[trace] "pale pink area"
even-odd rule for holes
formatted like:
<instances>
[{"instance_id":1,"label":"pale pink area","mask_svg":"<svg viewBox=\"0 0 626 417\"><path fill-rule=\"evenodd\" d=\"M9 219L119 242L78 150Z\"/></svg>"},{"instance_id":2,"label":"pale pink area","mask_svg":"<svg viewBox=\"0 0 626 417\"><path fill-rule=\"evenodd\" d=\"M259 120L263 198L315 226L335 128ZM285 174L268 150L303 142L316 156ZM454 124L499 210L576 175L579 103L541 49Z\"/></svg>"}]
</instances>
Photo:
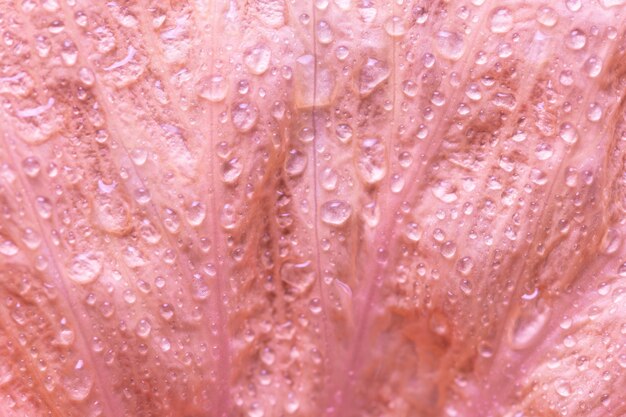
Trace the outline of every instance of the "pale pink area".
<instances>
[{"instance_id":1,"label":"pale pink area","mask_svg":"<svg viewBox=\"0 0 626 417\"><path fill-rule=\"evenodd\" d=\"M0 415L8 417L208 417L439 417L626 416L626 307L625 187L626 1L616 0L542 2L347 0L239 0L160 2L97 2L84 0L0 1L0 136Z\"/></svg>"}]
</instances>

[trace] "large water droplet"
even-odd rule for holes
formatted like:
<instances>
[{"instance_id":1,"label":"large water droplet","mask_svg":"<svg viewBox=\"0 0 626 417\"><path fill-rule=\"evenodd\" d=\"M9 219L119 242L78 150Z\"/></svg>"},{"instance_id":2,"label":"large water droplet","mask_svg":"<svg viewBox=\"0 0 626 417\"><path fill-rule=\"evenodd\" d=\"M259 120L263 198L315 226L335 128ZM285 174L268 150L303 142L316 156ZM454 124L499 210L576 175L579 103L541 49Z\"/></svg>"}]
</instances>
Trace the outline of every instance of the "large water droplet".
<instances>
[{"instance_id":1,"label":"large water droplet","mask_svg":"<svg viewBox=\"0 0 626 417\"><path fill-rule=\"evenodd\" d=\"M551 27L555 26L558 21L559 14L552 8L548 6L543 6L538 9L536 16L537 22L546 27Z\"/></svg>"},{"instance_id":2,"label":"large water droplet","mask_svg":"<svg viewBox=\"0 0 626 417\"><path fill-rule=\"evenodd\" d=\"M388 35L395 37L400 37L406 33L406 27L403 18L400 16L391 16L385 23L384 28Z\"/></svg>"},{"instance_id":3,"label":"large water droplet","mask_svg":"<svg viewBox=\"0 0 626 417\"><path fill-rule=\"evenodd\" d=\"M569 144L573 144L577 142L578 138L578 134L576 129L571 123L568 122L561 124L559 131L559 135L562 140Z\"/></svg>"},{"instance_id":4,"label":"large water droplet","mask_svg":"<svg viewBox=\"0 0 626 417\"><path fill-rule=\"evenodd\" d=\"M436 49L443 57L452 60L458 60L465 54L465 43L462 35L456 32L442 30L437 33L434 39Z\"/></svg>"},{"instance_id":5,"label":"large water droplet","mask_svg":"<svg viewBox=\"0 0 626 417\"><path fill-rule=\"evenodd\" d=\"M85 368L83 362L79 360L70 374L64 376L62 379L63 386L71 400L78 402L84 401L89 395L93 386L93 380Z\"/></svg>"},{"instance_id":6,"label":"large water droplet","mask_svg":"<svg viewBox=\"0 0 626 417\"><path fill-rule=\"evenodd\" d=\"M74 256L68 269L68 277L74 281L81 284L86 284L95 281L99 276L102 270L104 255L99 252L85 252Z\"/></svg>"},{"instance_id":7,"label":"large water droplet","mask_svg":"<svg viewBox=\"0 0 626 417\"><path fill-rule=\"evenodd\" d=\"M253 129L257 122L259 114L258 108L252 104L243 102L245 103L240 103L234 106L231 113L232 121L235 128L240 132L247 132Z\"/></svg>"},{"instance_id":8,"label":"large water droplet","mask_svg":"<svg viewBox=\"0 0 626 417\"><path fill-rule=\"evenodd\" d=\"M352 213L352 206L347 202L343 200L331 200L321 205L321 218L323 222L330 225L339 226L344 224L350 217Z\"/></svg>"},{"instance_id":9,"label":"large water droplet","mask_svg":"<svg viewBox=\"0 0 626 417\"><path fill-rule=\"evenodd\" d=\"M285 161L285 171L289 176L294 177L302 174L306 168L307 164L307 158L305 154L298 150L292 148L289 153Z\"/></svg>"},{"instance_id":10,"label":"large water droplet","mask_svg":"<svg viewBox=\"0 0 626 417\"><path fill-rule=\"evenodd\" d=\"M270 64L271 58L271 51L266 45L262 44L258 44L244 52L244 61L250 72L254 74L260 75L267 71Z\"/></svg>"},{"instance_id":11,"label":"large water droplet","mask_svg":"<svg viewBox=\"0 0 626 417\"><path fill-rule=\"evenodd\" d=\"M542 299L538 299L534 296L529 306L523 307L516 311L516 315L512 323L509 333L509 341L513 349L524 349L530 347L540 334L547 324L550 317L551 310Z\"/></svg>"},{"instance_id":12,"label":"large water droplet","mask_svg":"<svg viewBox=\"0 0 626 417\"><path fill-rule=\"evenodd\" d=\"M0 234L0 254L7 256L12 256L16 255L19 251L19 249L17 245L12 241L8 239L4 239Z\"/></svg>"},{"instance_id":13,"label":"large water droplet","mask_svg":"<svg viewBox=\"0 0 626 417\"><path fill-rule=\"evenodd\" d=\"M193 201L189 207L187 207L186 214L189 225L194 226L198 226L204 221L206 214L206 206L202 203L197 201Z\"/></svg>"},{"instance_id":14,"label":"large water droplet","mask_svg":"<svg viewBox=\"0 0 626 417\"><path fill-rule=\"evenodd\" d=\"M228 85L224 77L220 75L211 75L213 76L204 77L198 82L197 87L200 97L207 100L211 102L218 102L222 101L226 97L228 90Z\"/></svg>"},{"instance_id":15,"label":"large water droplet","mask_svg":"<svg viewBox=\"0 0 626 417\"><path fill-rule=\"evenodd\" d=\"M359 93L363 96L370 94L375 88L386 80L390 75L391 71L389 66L386 62L369 57L361 69L359 77Z\"/></svg>"},{"instance_id":16,"label":"large water droplet","mask_svg":"<svg viewBox=\"0 0 626 417\"><path fill-rule=\"evenodd\" d=\"M505 33L511 30L513 26L513 17L510 10L504 7L501 7L494 10L491 14L490 28L493 33Z\"/></svg>"},{"instance_id":17,"label":"large water droplet","mask_svg":"<svg viewBox=\"0 0 626 417\"><path fill-rule=\"evenodd\" d=\"M583 48L586 44L586 35L582 30L578 29L574 29L566 35L565 40L565 45L569 48L573 50L579 50Z\"/></svg>"},{"instance_id":18,"label":"large water droplet","mask_svg":"<svg viewBox=\"0 0 626 417\"><path fill-rule=\"evenodd\" d=\"M359 155L357 161L358 172L363 180L364 181L369 184L374 184L380 182L385 176L387 172L387 165L385 147L382 141L378 138L371 137L363 139L359 148Z\"/></svg>"}]
</instances>

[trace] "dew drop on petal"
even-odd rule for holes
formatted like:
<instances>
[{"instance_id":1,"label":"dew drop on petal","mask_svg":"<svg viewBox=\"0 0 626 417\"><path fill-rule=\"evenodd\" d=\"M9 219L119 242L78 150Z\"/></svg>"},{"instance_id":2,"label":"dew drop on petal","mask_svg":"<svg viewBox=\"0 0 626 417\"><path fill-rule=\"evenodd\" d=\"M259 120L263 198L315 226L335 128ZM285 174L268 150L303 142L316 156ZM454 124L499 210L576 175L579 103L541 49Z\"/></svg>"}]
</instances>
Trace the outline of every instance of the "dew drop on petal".
<instances>
[{"instance_id":1,"label":"dew drop on petal","mask_svg":"<svg viewBox=\"0 0 626 417\"><path fill-rule=\"evenodd\" d=\"M352 213L352 206L347 202L343 200L331 200L321 205L321 218L324 223L335 226L339 226L344 224L350 217Z\"/></svg>"}]
</instances>

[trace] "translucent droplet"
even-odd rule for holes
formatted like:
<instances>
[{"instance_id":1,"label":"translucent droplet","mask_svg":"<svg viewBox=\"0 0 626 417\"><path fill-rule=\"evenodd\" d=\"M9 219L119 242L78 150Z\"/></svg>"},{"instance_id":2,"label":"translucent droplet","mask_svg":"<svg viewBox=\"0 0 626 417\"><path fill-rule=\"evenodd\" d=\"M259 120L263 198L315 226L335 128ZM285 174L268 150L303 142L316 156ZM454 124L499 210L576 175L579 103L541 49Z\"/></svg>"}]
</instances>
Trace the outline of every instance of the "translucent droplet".
<instances>
[{"instance_id":1,"label":"translucent droplet","mask_svg":"<svg viewBox=\"0 0 626 417\"><path fill-rule=\"evenodd\" d=\"M7 256L12 256L16 255L19 251L19 247L12 241L8 239L2 239L2 237L0 234L0 254Z\"/></svg>"},{"instance_id":2,"label":"translucent droplet","mask_svg":"<svg viewBox=\"0 0 626 417\"><path fill-rule=\"evenodd\" d=\"M570 383L564 380L560 379L556 381L555 385L555 389L558 395L565 398L571 396L572 392L572 388Z\"/></svg>"},{"instance_id":3,"label":"translucent droplet","mask_svg":"<svg viewBox=\"0 0 626 417\"><path fill-rule=\"evenodd\" d=\"M433 195L443 202L446 203L452 203L458 199L457 191L457 187L448 181L444 180L437 183L432 189Z\"/></svg>"},{"instance_id":4,"label":"translucent droplet","mask_svg":"<svg viewBox=\"0 0 626 417\"><path fill-rule=\"evenodd\" d=\"M207 100L211 102L218 102L222 101L226 97L228 90L228 85L225 79L220 75L213 75L211 76L202 78L197 84L197 88L199 92L200 97Z\"/></svg>"},{"instance_id":5,"label":"translucent droplet","mask_svg":"<svg viewBox=\"0 0 626 417\"><path fill-rule=\"evenodd\" d=\"M317 25L317 29L316 33L318 42L322 44L330 44L333 40L334 37L332 29L328 22L324 20L320 20Z\"/></svg>"},{"instance_id":6,"label":"translucent droplet","mask_svg":"<svg viewBox=\"0 0 626 417\"><path fill-rule=\"evenodd\" d=\"M177 233L180 227L180 219L177 213L173 209L165 208L164 224L165 228L172 234Z\"/></svg>"},{"instance_id":7,"label":"translucent droplet","mask_svg":"<svg viewBox=\"0 0 626 417\"><path fill-rule=\"evenodd\" d=\"M603 67L603 62L601 58L596 55L592 55L587 59L583 65L583 70L590 78L594 78L598 76L601 72Z\"/></svg>"},{"instance_id":8,"label":"translucent droplet","mask_svg":"<svg viewBox=\"0 0 626 417\"><path fill-rule=\"evenodd\" d=\"M271 51L265 44L259 44L249 49L244 52L244 61L249 71L253 74L259 75L265 73L270 65L271 57Z\"/></svg>"},{"instance_id":9,"label":"translucent droplet","mask_svg":"<svg viewBox=\"0 0 626 417\"><path fill-rule=\"evenodd\" d=\"M173 318L174 314L174 309L171 305L166 303L161 305L159 311L160 315L164 320L169 321Z\"/></svg>"},{"instance_id":10,"label":"translucent droplet","mask_svg":"<svg viewBox=\"0 0 626 417\"><path fill-rule=\"evenodd\" d=\"M538 23L546 27L551 27L555 26L558 21L558 13L552 8L548 6L541 6L537 11L536 18Z\"/></svg>"},{"instance_id":11,"label":"translucent droplet","mask_svg":"<svg viewBox=\"0 0 626 417\"><path fill-rule=\"evenodd\" d=\"M565 3L568 10L572 12L576 12L580 10L582 7L582 1L580 0L565 0Z\"/></svg>"},{"instance_id":12,"label":"translucent droplet","mask_svg":"<svg viewBox=\"0 0 626 417\"><path fill-rule=\"evenodd\" d=\"M148 337L150 333L152 328L150 322L146 319L141 319L137 324L136 328L135 330L138 337L142 338L146 338Z\"/></svg>"},{"instance_id":13,"label":"translucent droplet","mask_svg":"<svg viewBox=\"0 0 626 417\"><path fill-rule=\"evenodd\" d=\"M441 253L445 258L449 259L451 258L455 255L456 251L456 244L452 241L447 241L442 245L441 249Z\"/></svg>"},{"instance_id":14,"label":"translucent droplet","mask_svg":"<svg viewBox=\"0 0 626 417\"><path fill-rule=\"evenodd\" d=\"M457 271L466 276L472 271L474 264L474 263L471 257L466 256L461 258L457 261L456 267Z\"/></svg>"},{"instance_id":15,"label":"translucent droplet","mask_svg":"<svg viewBox=\"0 0 626 417\"><path fill-rule=\"evenodd\" d=\"M222 171L222 177L225 183L231 184L236 182L240 176L243 170L243 165L239 158L235 157L228 161L223 164Z\"/></svg>"},{"instance_id":16,"label":"translucent droplet","mask_svg":"<svg viewBox=\"0 0 626 417\"><path fill-rule=\"evenodd\" d=\"M521 308L516 311L516 316L512 324L509 334L509 341L513 349L526 349L534 342L541 333L547 324L549 320L551 312L550 308L540 299L534 301L528 306ZM532 297L526 297L527 300ZM536 300L536 297L531 298Z\"/></svg>"},{"instance_id":17,"label":"translucent droplet","mask_svg":"<svg viewBox=\"0 0 626 417\"><path fill-rule=\"evenodd\" d=\"M51 201L47 197L37 196L35 203L35 208L39 216L44 219L49 219L52 214L52 209L53 207Z\"/></svg>"},{"instance_id":18,"label":"translucent droplet","mask_svg":"<svg viewBox=\"0 0 626 417\"><path fill-rule=\"evenodd\" d=\"M64 329L59 332L58 341L59 344L65 346L69 346L73 344L75 338L74 333L72 330L68 329Z\"/></svg>"},{"instance_id":19,"label":"translucent droplet","mask_svg":"<svg viewBox=\"0 0 626 417\"><path fill-rule=\"evenodd\" d=\"M321 218L324 223L335 226L339 226L344 224L350 217L352 213L352 206L348 202L341 200L331 200L321 205Z\"/></svg>"},{"instance_id":20,"label":"translucent droplet","mask_svg":"<svg viewBox=\"0 0 626 417\"><path fill-rule=\"evenodd\" d=\"M257 122L259 114L259 111L257 107L251 104L243 102L245 103L240 103L234 106L231 113L232 121L235 128L240 132L247 132L253 129Z\"/></svg>"},{"instance_id":21,"label":"translucent droplet","mask_svg":"<svg viewBox=\"0 0 626 417\"><path fill-rule=\"evenodd\" d=\"M402 83L402 90L404 94L408 97L415 97L417 94L419 90L418 84L411 80L407 80Z\"/></svg>"},{"instance_id":22,"label":"translucent droplet","mask_svg":"<svg viewBox=\"0 0 626 417\"><path fill-rule=\"evenodd\" d=\"M399 16L392 16L384 23L384 28L388 35L394 37L398 37L402 36L406 33L406 29L403 18Z\"/></svg>"},{"instance_id":23,"label":"translucent droplet","mask_svg":"<svg viewBox=\"0 0 626 417\"><path fill-rule=\"evenodd\" d=\"M76 402L82 402L88 397L91 392L93 385L93 379L86 370L82 361L78 361L73 371L69 374L62 377L62 384L70 399Z\"/></svg>"},{"instance_id":24,"label":"translucent droplet","mask_svg":"<svg viewBox=\"0 0 626 417\"><path fill-rule=\"evenodd\" d=\"M330 168L325 168L320 174L320 180L322 187L326 190L331 191L335 189L337 185L338 177L337 173L334 169Z\"/></svg>"},{"instance_id":25,"label":"translucent droplet","mask_svg":"<svg viewBox=\"0 0 626 417\"><path fill-rule=\"evenodd\" d=\"M302 174L306 168L308 161L306 155L298 150L292 149L289 153L285 161L285 170L288 175L292 177L298 176Z\"/></svg>"},{"instance_id":26,"label":"translucent droplet","mask_svg":"<svg viewBox=\"0 0 626 417\"><path fill-rule=\"evenodd\" d=\"M382 83L388 78L391 72L389 65L386 62L369 57L361 69L359 77L359 93L363 96L369 95L371 93Z\"/></svg>"},{"instance_id":27,"label":"translucent droplet","mask_svg":"<svg viewBox=\"0 0 626 417\"><path fill-rule=\"evenodd\" d=\"M574 29L566 35L565 41L565 45L569 48L573 50L579 50L583 48L586 44L586 35L582 30L578 29Z\"/></svg>"},{"instance_id":28,"label":"translucent droplet","mask_svg":"<svg viewBox=\"0 0 626 417\"><path fill-rule=\"evenodd\" d=\"M418 224L414 222L410 222L406 224L405 230L405 234L406 236L410 241L417 242L421 239L422 235L422 230Z\"/></svg>"},{"instance_id":29,"label":"translucent droplet","mask_svg":"<svg viewBox=\"0 0 626 417\"><path fill-rule=\"evenodd\" d=\"M385 147L382 141L378 138L367 138L363 139L359 148L359 155L357 161L357 165L358 171L363 181L369 184L374 184L380 182L385 176L387 172L387 165Z\"/></svg>"},{"instance_id":30,"label":"translucent droplet","mask_svg":"<svg viewBox=\"0 0 626 417\"><path fill-rule=\"evenodd\" d=\"M94 216L98 226L105 232L113 234L121 235L128 231L130 226L130 212L129 207L126 201L120 198L115 198L107 196L100 196L95 199L94 210Z\"/></svg>"},{"instance_id":31,"label":"translucent droplet","mask_svg":"<svg viewBox=\"0 0 626 417\"><path fill-rule=\"evenodd\" d=\"M505 33L511 30L513 26L513 17L510 10L503 7L501 7L494 10L491 14L490 28L493 33Z\"/></svg>"},{"instance_id":32,"label":"translucent droplet","mask_svg":"<svg viewBox=\"0 0 626 417\"><path fill-rule=\"evenodd\" d=\"M202 203L198 201L194 201L187 207L186 212L186 216L188 224L193 227L199 226L204 220L206 216L206 206Z\"/></svg>"},{"instance_id":33,"label":"translucent droplet","mask_svg":"<svg viewBox=\"0 0 626 417\"><path fill-rule=\"evenodd\" d=\"M608 8L622 6L626 4L626 0L600 0L600 3L603 7Z\"/></svg>"},{"instance_id":34,"label":"translucent droplet","mask_svg":"<svg viewBox=\"0 0 626 417\"><path fill-rule=\"evenodd\" d=\"M338 60L343 61L349 56L349 49L345 46L341 45L343 46L338 46L336 50L335 51L335 56L336 56Z\"/></svg>"},{"instance_id":35,"label":"translucent droplet","mask_svg":"<svg viewBox=\"0 0 626 417\"><path fill-rule=\"evenodd\" d=\"M602 108L599 104L594 102L589 105L586 115L587 115L587 119L592 122L596 122L600 120L602 117L603 112Z\"/></svg>"},{"instance_id":36,"label":"translucent droplet","mask_svg":"<svg viewBox=\"0 0 626 417\"><path fill-rule=\"evenodd\" d=\"M171 348L171 343L168 338L162 337L159 342L159 346L162 351L165 352L169 351Z\"/></svg>"},{"instance_id":37,"label":"translucent droplet","mask_svg":"<svg viewBox=\"0 0 626 417\"><path fill-rule=\"evenodd\" d=\"M435 36L435 46L438 52L445 58L455 61L460 59L465 54L465 44L463 36L456 32L447 31L439 31Z\"/></svg>"},{"instance_id":38,"label":"translucent droplet","mask_svg":"<svg viewBox=\"0 0 626 417\"><path fill-rule=\"evenodd\" d=\"M340 141L344 143L348 143L352 137L353 134L353 130L351 126L347 124L338 124L335 130L337 137Z\"/></svg>"},{"instance_id":39,"label":"translucent droplet","mask_svg":"<svg viewBox=\"0 0 626 417\"><path fill-rule=\"evenodd\" d=\"M148 152L145 149L141 148L135 148L130 151L130 156L134 164L138 166L142 166L144 165L146 161L148 156Z\"/></svg>"},{"instance_id":40,"label":"translucent droplet","mask_svg":"<svg viewBox=\"0 0 626 417\"><path fill-rule=\"evenodd\" d=\"M549 144L545 143L541 143L536 146L535 150L535 154L538 159L543 161L548 159L552 157L553 153L553 149L552 148Z\"/></svg>"},{"instance_id":41,"label":"translucent droplet","mask_svg":"<svg viewBox=\"0 0 626 417\"><path fill-rule=\"evenodd\" d=\"M559 131L559 135L562 140L569 144L573 144L577 142L578 138L578 134L576 129L571 123L567 122L560 125Z\"/></svg>"},{"instance_id":42,"label":"translucent droplet","mask_svg":"<svg viewBox=\"0 0 626 417\"><path fill-rule=\"evenodd\" d=\"M87 284L96 280L102 270L102 264L104 257L102 253L98 252L84 252L74 256L67 270L67 273L70 279L80 284Z\"/></svg>"}]
</instances>

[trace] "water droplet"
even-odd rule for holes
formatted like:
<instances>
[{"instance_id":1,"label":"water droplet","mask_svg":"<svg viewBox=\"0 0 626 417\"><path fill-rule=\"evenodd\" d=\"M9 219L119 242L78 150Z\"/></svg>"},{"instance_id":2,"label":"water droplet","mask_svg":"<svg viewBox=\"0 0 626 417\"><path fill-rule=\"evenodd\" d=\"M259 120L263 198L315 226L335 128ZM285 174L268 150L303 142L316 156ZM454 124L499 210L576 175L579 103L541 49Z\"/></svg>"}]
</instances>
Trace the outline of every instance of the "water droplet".
<instances>
[{"instance_id":1,"label":"water droplet","mask_svg":"<svg viewBox=\"0 0 626 417\"><path fill-rule=\"evenodd\" d=\"M269 67L271 59L271 51L265 44L259 44L249 49L244 52L244 61L249 71L253 74L259 75L265 73Z\"/></svg>"},{"instance_id":2,"label":"water droplet","mask_svg":"<svg viewBox=\"0 0 626 417\"><path fill-rule=\"evenodd\" d=\"M457 262L456 268L458 272L462 274L467 276L472 271L474 264L473 259L472 261L471 257L466 256L459 259Z\"/></svg>"},{"instance_id":3,"label":"water droplet","mask_svg":"<svg viewBox=\"0 0 626 417\"><path fill-rule=\"evenodd\" d=\"M569 144L573 144L577 142L578 138L578 134L576 129L571 123L568 122L561 124L559 131L559 137L564 141Z\"/></svg>"},{"instance_id":4,"label":"water droplet","mask_svg":"<svg viewBox=\"0 0 626 417\"><path fill-rule=\"evenodd\" d=\"M195 227L200 225L204 221L206 214L206 206L202 203L197 201L193 201L191 205L187 207L186 214L187 221L191 227Z\"/></svg>"},{"instance_id":5,"label":"water droplet","mask_svg":"<svg viewBox=\"0 0 626 417\"><path fill-rule=\"evenodd\" d=\"M31 228L25 228L22 237L22 241L29 249L34 250L38 248L42 244L42 239L40 234Z\"/></svg>"},{"instance_id":6,"label":"water droplet","mask_svg":"<svg viewBox=\"0 0 626 417\"><path fill-rule=\"evenodd\" d=\"M143 166L147 160L148 154L148 153L145 149L141 148L135 148L130 151L130 156L134 164L138 166Z\"/></svg>"},{"instance_id":7,"label":"water droplet","mask_svg":"<svg viewBox=\"0 0 626 417\"><path fill-rule=\"evenodd\" d=\"M465 54L465 43L462 35L456 32L446 31L444 30L437 33L435 37L435 46L438 52L445 58L455 61L460 59Z\"/></svg>"},{"instance_id":8,"label":"water droplet","mask_svg":"<svg viewBox=\"0 0 626 417\"><path fill-rule=\"evenodd\" d=\"M240 176L243 170L243 165L239 158L235 157L228 161L223 164L222 171L222 177L225 183L232 184L236 182Z\"/></svg>"},{"instance_id":9,"label":"water droplet","mask_svg":"<svg viewBox=\"0 0 626 417\"><path fill-rule=\"evenodd\" d=\"M542 25L547 27L551 27L555 26L558 21L558 13L553 8L546 6L542 6L537 11L536 18L538 22Z\"/></svg>"},{"instance_id":10,"label":"water droplet","mask_svg":"<svg viewBox=\"0 0 626 417\"><path fill-rule=\"evenodd\" d=\"M417 242L421 239L422 235L422 231L420 227L417 223L413 222L408 222L406 225L405 230L405 234L408 239L413 242Z\"/></svg>"},{"instance_id":11,"label":"water droplet","mask_svg":"<svg viewBox=\"0 0 626 417\"><path fill-rule=\"evenodd\" d=\"M19 249L17 245L12 241L8 239L0 239L0 254L7 256L12 256L16 255L19 251ZM0 238L2 237L0 234Z\"/></svg>"},{"instance_id":12,"label":"water droplet","mask_svg":"<svg viewBox=\"0 0 626 417\"><path fill-rule=\"evenodd\" d=\"M564 398L569 397L572 393L572 388L570 383L564 380L560 379L555 382L555 387L557 394Z\"/></svg>"},{"instance_id":13,"label":"water droplet","mask_svg":"<svg viewBox=\"0 0 626 417\"><path fill-rule=\"evenodd\" d=\"M198 89L200 97L207 100L211 102L218 102L222 101L226 97L228 90L228 85L226 81L223 76L219 75L214 75L202 78L198 83L196 88Z\"/></svg>"},{"instance_id":14,"label":"water droplet","mask_svg":"<svg viewBox=\"0 0 626 417\"><path fill-rule=\"evenodd\" d=\"M36 200L35 208L39 216L44 219L49 219L52 214L52 209L53 207L51 201L47 197L39 196L35 198Z\"/></svg>"},{"instance_id":15,"label":"water droplet","mask_svg":"<svg viewBox=\"0 0 626 417\"><path fill-rule=\"evenodd\" d=\"M300 402L299 401L293 392L289 392L287 396L287 398L285 402L284 409L287 414L293 414L297 412L300 406Z\"/></svg>"},{"instance_id":16,"label":"water droplet","mask_svg":"<svg viewBox=\"0 0 626 417\"><path fill-rule=\"evenodd\" d=\"M402 36L406 33L406 29L403 18L399 16L392 16L384 23L384 28L387 34L393 37L398 37Z\"/></svg>"},{"instance_id":17,"label":"water droplet","mask_svg":"<svg viewBox=\"0 0 626 417\"><path fill-rule=\"evenodd\" d=\"M325 168L320 174L320 179L322 187L326 190L331 191L335 189L337 185L338 178L338 174L334 169L330 168Z\"/></svg>"},{"instance_id":18,"label":"water droplet","mask_svg":"<svg viewBox=\"0 0 626 417\"><path fill-rule=\"evenodd\" d=\"M358 172L363 180L369 184L374 184L380 182L385 176L387 172L387 165L385 147L381 139L369 137L362 140L357 161Z\"/></svg>"},{"instance_id":19,"label":"water droplet","mask_svg":"<svg viewBox=\"0 0 626 417\"><path fill-rule=\"evenodd\" d=\"M513 349L526 349L535 341L547 324L551 313L551 309L543 301L535 296L531 297L524 298L533 302L527 306L524 306L516 311L516 316L511 326L509 334L509 341Z\"/></svg>"},{"instance_id":20,"label":"water droplet","mask_svg":"<svg viewBox=\"0 0 626 417\"><path fill-rule=\"evenodd\" d=\"M102 270L104 255L99 252L85 252L74 256L68 269L68 277L79 284L86 284L95 281L99 276Z\"/></svg>"},{"instance_id":21,"label":"water droplet","mask_svg":"<svg viewBox=\"0 0 626 417\"><path fill-rule=\"evenodd\" d=\"M509 9L502 7L496 9L492 12L491 17L490 28L493 33L505 33L511 30L513 26L513 17Z\"/></svg>"},{"instance_id":22,"label":"water droplet","mask_svg":"<svg viewBox=\"0 0 626 417\"><path fill-rule=\"evenodd\" d=\"M407 80L402 83L402 90L404 94L408 97L415 97L417 94L419 90L418 84L411 80Z\"/></svg>"},{"instance_id":23,"label":"water droplet","mask_svg":"<svg viewBox=\"0 0 626 417\"><path fill-rule=\"evenodd\" d=\"M159 311L161 316L164 320L169 321L173 318L174 314L174 309L172 305L166 303L161 305Z\"/></svg>"},{"instance_id":24,"label":"water droplet","mask_svg":"<svg viewBox=\"0 0 626 417\"><path fill-rule=\"evenodd\" d=\"M70 374L62 377L62 383L69 397L72 401L81 402L85 400L89 395L93 386L93 380L84 367L83 362L79 360Z\"/></svg>"},{"instance_id":25,"label":"water droplet","mask_svg":"<svg viewBox=\"0 0 626 417\"><path fill-rule=\"evenodd\" d=\"M580 0L565 0L566 7L572 12L576 12L580 10L582 6L582 1Z\"/></svg>"},{"instance_id":26,"label":"water droplet","mask_svg":"<svg viewBox=\"0 0 626 417\"><path fill-rule=\"evenodd\" d=\"M351 126L347 124L338 124L335 130L338 139L343 143L349 143L351 138L353 134L353 130Z\"/></svg>"},{"instance_id":27,"label":"water droplet","mask_svg":"<svg viewBox=\"0 0 626 417\"><path fill-rule=\"evenodd\" d=\"M64 329L59 332L58 341L59 344L65 346L69 346L73 344L75 337L75 336L73 331L69 329Z\"/></svg>"},{"instance_id":28,"label":"water droplet","mask_svg":"<svg viewBox=\"0 0 626 417\"><path fill-rule=\"evenodd\" d=\"M600 3L603 7L608 8L621 6L625 4L626 4L626 0L600 0Z\"/></svg>"},{"instance_id":29,"label":"water droplet","mask_svg":"<svg viewBox=\"0 0 626 417\"><path fill-rule=\"evenodd\" d=\"M579 50L583 48L586 44L586 35L582 30L578 29L574 29L566 36L565 41L565 45L569 48L573 50Z\"/></svg>"},{"instance_id":30,"label":"water droplet","mask_svg":"<svg viewBox=\"0 0 626 417\"><path fill-rule=\"evenodd\" d=\"M129 231L130 225L130 214L129 207L126 201L121 198L115 198L107 196L97 196L94 202L94 217L97 223L103 231L113 234L122 235Z\"/></svg>"},{"instance_id":31,"label":"water droplet","mask_svg":"<svg viewBox=\"0 0 626 417\"><path fill-rule=\"evenodd\" d=\"M363 96L367 96L390 76L391 72L389 65L386 62L369 57L361 69L359 77L359 93Z\"/></svg>"},{"instance_id":32,"label":"water droplet","mask_svg":"<svg viewBox=\"0 0 626 417\"><path fill-rule=\"evenodd\" d=\"M492 357L494 353L493 348L488 342L482 341L478 344L478 347L477 349L480 356L484 358L490 358Z\"/></svg>"},{"instance_id":33,"label":"water droplet","mask_svg":"<svg viewBox=\"0 0 626 417\"><path fill-rule=\"evenodd\" d=\"M171 348L171 343L168 338L162 337L159 342L159 346L163 352L166 352L170 350Z\"/></svg>"},{"instance_id":34,"label":"water droplet","mask_svg":"<svg viewBox=\"0 0 626 417\"><path fill-rule=\"evenodd\" d=\"M317 29L316 33L318 42L322 44L329 44L333 41L334 35L331 26L324 20L320 20L317 25Z\"/></svg>"},{"instance_id":35,"label":"water droplet","mask_svg":"<svg viewBox=\"0 0 626 417\"><path fill-rule=\"evenodd\" d=\"M340 226L344 224L350 217L352 213L352 206L348 202L341 200L331 200L321 205L321 218L324 223L335 226Z\"/></svg>"},{"instance_id":36,"label":"water droplet","mask_svg":"<svg viewBox=\"0 0 626 417\"><path fill-rule=\"evenodd\" d=\"M235 128L240 132L247 132L253 129L257 122L259 114L259 111L257 107L251 104L243 102L245 103L240 103L234 106L231 113L232 121Z\"/></svg>"},{"instance_id":37,"label":"water droplet","mask_svg":"<svg viewBox=\"0 0 626 417\"><path fill-rule=\"evenodd\" d=\"M602 117L603 112L601 107L597 102L596 104L595 102L590 104L588 109L587 112L587 119L590 121L595 122L599 121Z\"/></svg>"},{"instance_id":38,"label":"water droplet","mask_svg":"<svg viewBox=\"0 0 626 417\"><path fill-rule=\"evenodd\" d=\"M442 245L441 250L441 255L448 259L452 258L455 255L456 251L456 244L452 241L447 241Z\"/></svg>"},{"instance_id":39,"label":"water droplet","mask_svg":"<svg viewBox=\"0 0 626 417\"><path fill-rule=\"evenodd\" d=\"M339 46L335 51L335 56L336 56L338 60L342 61L346 59L349 55L349 49L345 46Z\"/></svg>"},{"instance_id":40,"label":"water droplet","mask_svg":"<svg viewBox=\"0 0 626 417\"><path fill-rule=\"evenodd\" d=\"M150 322L146 319L141 319L137 324L136 328L136 332L137 336L144 339L148 337L150 333L152 328Z\"/></svg>"},{"instance_id":41,"label":"water droplet","mask_svg":"<svg viewBox=\"0 0 626 417\"><path fill-rule=\"evenodd\" d=\"M535 150L535 154L538 159L542 161L551 158L553 154L553 150L551 146L549 144L545 143L541 143L536 146Z\"/></svg>"},{"instance_id":42,"label":"water droplet","mask_svg":"<svg viewBox=\"0 0 626 417\"><path fill-rule=\"evenodd\" d=\"M292 177L298 176L302 174L306 168L308 161L306 155L298 150L292 149L289 153L285 161L285 170L288 175Z\"/></svg>"},{"instance_id":43,"label":"water droplet","mask_svg":"<svg viewBox=\"0 0 626 417\"><path fill-rule=\"evenodd\" d=\"M601 58L596 55L592 55L587 59L583 65L583 70L590 78L594 78L598 76L601 72L603 67L603 62Z\"/></svg>"},{"instance_id":44,"label":"water droplet","mask_svg":"<svg viewBox=\"0 0 626 417\"><path fill-rule=\"evenodd\" d=\"M441 180L432 189L433 195L443 202L446 203L452 203L458 199L457 191L457 187L450 182L445 180Z\"/></svg>"},{"instance_id":45,"label":"water droplet","mask_svg":"<svg viewBox=\"0 0 626 417\"><path fill-rule=\"evenodd\" d=\"M78 57L78 51L75 44L71 40L67 40L62 43L61 56L63 63L67 66L73 66L76 64Z\"/></svg>"}]
</instances>

